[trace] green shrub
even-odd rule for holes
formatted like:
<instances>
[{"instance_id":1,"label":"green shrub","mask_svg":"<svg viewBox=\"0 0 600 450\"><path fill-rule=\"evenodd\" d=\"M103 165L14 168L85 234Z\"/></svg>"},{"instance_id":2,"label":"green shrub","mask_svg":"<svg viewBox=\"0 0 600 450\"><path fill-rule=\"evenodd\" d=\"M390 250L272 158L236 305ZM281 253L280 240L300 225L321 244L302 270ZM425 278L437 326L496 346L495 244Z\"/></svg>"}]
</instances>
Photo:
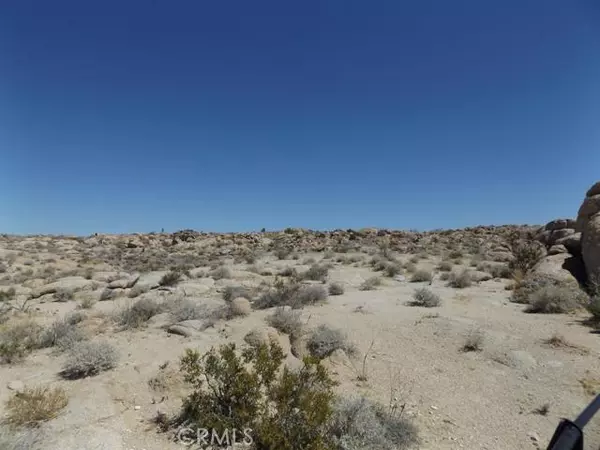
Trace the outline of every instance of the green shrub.
<instances>
[{"instance_id":1,"label":"green shrub","mask_svg":"<svg viewBox=\"0 0 600 450\"><path fill-rule=\"evenodd\" d=\"M512 273L518 272L525 276L531 272L539 263L545 255L545 251L542 244L530 238L526 237L524 238L516 233L509 237L503 247L511 253L512 259L509 263L509 268Z\"/></svg>"},{"instance_id":2,"label":"green shrub","mask_svg":"<svg viewBox=\"0 0 600 450\"><path fill-rule=\"evenodd\" d=\"M415 290L413 294L413 300L408 304L412 306L432 307L441 306L441 298L436 294L430 290L426 288L421 288Z\"/></svg>"},{"instance_id":3,"label":"green shrub","mask_svg":"<svg viewBox=\"0 0 600 450\"><path fill-rule=\"evenodd\" d=\"M336 350L340 349L351 355L356 353L356 349L354 345L348 342L347 338L339 329L332 328L327 325L321 325L315 330L314 330L307 342L307 347L313 357L322 359L330 355Z\"/></svg>"},{"instance_id":4,"label":"green shrub","mask_svg":"<svg viewBox=\"0 0 600 450\"><path fill-rule=\"evenodd\" d=\"M412 282L428 282L432 281L433 277L432 273L429 271L421 269L422 270L417 270L412 276L410 280Z\"/></svg>"},{"instance_id":5,"label":"green shrub","mask_svg":"<svg viewBox=\"0 0 600 450\"><path fill-rule=\"evenodd\" d=\"M300 371L292 371L286 366L279 370L284 358L283 350L275 344L247 348L238 356L235 344L227 344L202 356L196 351L188 349L180 362L186 381L194 390L184 401L182 412L173 424L184 424L188 427L214 429L221 437L225 430L251 428L255 448L265 450L331 450L331 438L328 432L332 409L334 383L323 366L311 358L306 358Z\"/></svg>"}]
</instances>

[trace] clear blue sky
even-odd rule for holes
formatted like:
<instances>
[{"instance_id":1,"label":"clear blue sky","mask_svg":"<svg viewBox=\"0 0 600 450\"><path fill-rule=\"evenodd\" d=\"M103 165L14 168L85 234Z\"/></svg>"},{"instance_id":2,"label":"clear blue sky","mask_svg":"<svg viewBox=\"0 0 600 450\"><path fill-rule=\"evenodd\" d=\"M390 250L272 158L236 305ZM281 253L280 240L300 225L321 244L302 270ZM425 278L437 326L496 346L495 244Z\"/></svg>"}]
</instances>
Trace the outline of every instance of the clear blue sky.
<instances>
[{"instance_id":1,"label":"clear blue sky","mask_svg":"<svg viewBox=\"0 0 600 450\"><path fill-rule=\"evenodd\" d=\"M0 233L67 233L172 231L183 228L223 231L308 227L318 229L376 227L430 229L506 223L542 223L560 216L574 216L587 188L600 178L600 0L520 0L356 1L352 0L252 1L7 0L1 4L0 22Z\"/></svg>"}]
</instances>

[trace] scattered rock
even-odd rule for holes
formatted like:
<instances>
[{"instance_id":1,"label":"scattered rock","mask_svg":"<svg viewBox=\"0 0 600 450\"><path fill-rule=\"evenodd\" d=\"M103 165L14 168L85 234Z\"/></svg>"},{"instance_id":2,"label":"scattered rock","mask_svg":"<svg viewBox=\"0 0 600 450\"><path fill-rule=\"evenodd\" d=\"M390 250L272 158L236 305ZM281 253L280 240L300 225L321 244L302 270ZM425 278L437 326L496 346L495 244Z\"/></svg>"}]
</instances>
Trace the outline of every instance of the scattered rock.
<instances>
[{"instance_id":1,"label":"scattered rock","mask_svg":"<svg viewBox=\"0 0 600 450\"><path fill-rule=\"evenodd\" d=\"M169 326L167 330L170 333L179 335L187 337L190 337L198 335L212 325L208 320L187 320L178 323L174 325Z\"/></svg>"},{"instance_id":2,"label":"scattered rock","mask_svg":"<svg viewBox=\"0 0 600 450\"><path fill-rule=\"evenodd\" d=\"M548 255L554 255L558 254L569 253L569 252L565 246L561 244L554 244L548 251Z\"/></svg>"},{"instance_id":3,"label":"scattered rock","mask_svg":"<svg viewBox=\"0 0 600 450\"><path fill-rule=\"evenodd\" d=\"M92 289L95 282L79 276L74 276L70 277L66 277L32 290L31 297L36 298L41 297L42 295L54 293L58 291L73 292L86 289Z\"/></svg>"},{"instance_id":4,"label":"scattered rock","mask_svg":"<svg viewBox=\"0 0 600 450\"><path fill-rule=\"evenodd\" d=\"M140 277L141 276L136 276L138 277L133 277L116 280L113 281L108 284L108 288L114 289L117 288L125 289L132 288L138 281Z\"/></svg>"}]
</instances>

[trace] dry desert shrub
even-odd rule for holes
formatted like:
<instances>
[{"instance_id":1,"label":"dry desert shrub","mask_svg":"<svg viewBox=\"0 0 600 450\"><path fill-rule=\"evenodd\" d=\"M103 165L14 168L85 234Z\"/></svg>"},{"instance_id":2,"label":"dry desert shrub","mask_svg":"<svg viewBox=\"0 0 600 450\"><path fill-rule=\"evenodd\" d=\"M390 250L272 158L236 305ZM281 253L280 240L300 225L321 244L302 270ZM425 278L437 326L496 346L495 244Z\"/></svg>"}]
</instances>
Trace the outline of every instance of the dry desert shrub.
<instances>
[{"instance_id":1,"label":"dry desert shrub","mask_svg":"<svg viewBox=\"0 0 600 450\"><path fill-rule=\"evenodd\" d=\"M317 285L303 285L295 281L285 282L281 279L276 281L274 287L260 296L254 303L255 309L264 309L276 306L289 306L296 309L304 306L322 302L327 298L328 294L327 290L323 286Z\"/></svg>"},{"instance_id":2,"label":"dry desert shrub","mask_svg":"<svg viewBox=\"0 0 600 450\"><path fill-rule=\"evenodd\" d=\"M118 353L112 345L106 342L83 341L75 345L69 352L61 374L65 378L70 379L74 379L97 375L101 372L109 370L116 367L119 358Z\"/></svg>"},{"instance_id":3,"label":"dry desert shrub","mask_svg":"<svg viewBox=\"0 0 600 450\"><path fill-rule=\"evenodd\" d=\"M114 320L124 329L139 328L143 326L154 316L164 311L165 305L151 298L145 298L122 307L113 314Z\"/></svg>"},{"instance_id":4,"label":"dry desert shrub","mask_svg":"<svg viewBox=\"0 0 600 450\"><path fill-rule=\"evenodd\" d=\"M384 272L386 276L392 278L398 275L402 272L402 268L400 264L392 262L388 262L385 266Z\"/></svg>"},{"instance_id":5,"label":"dry desert shrub","mask_svg":"<svg viewBox=\"0 0 600 450\"><path fill-rule=\"evenodd\" d=\"M339 295L343 295L345 291L344 288L343 284L335 282L329 285L329 294L334 296Z\"/></svg>"},{"instance_id":6,"label":"dry desert shrub","mask_svg":"<svg viewBox=\"0 0 600 450\"><path fill-rule=\"evenodd\" d=\"M221 265L215 269L210 272L209 271L209 276L213 278L215 280L225 279L229 279L233 277L231 270L227 267Z\"/></svg>"},{"instance_id":7,"label":"dry desert shrub","mask_svg":"<svg viewBox=\"0 0 600 450\"><path fill-rule=\"evenodd\" d=\"M419 443L418 430L414 424L393 409L387 409L382 406L364 398L340 398L334 406L331 427L331 432L335 445L334 450L403 450L412 448Z\"/></svg>"},{"instance_id":8,"label":"dry desert shrub","mask_svg":"<svg viewBox=\"0 0 600 450\"><path fill-rule=\"evenodd\" d=\"M485 336L482 330L472 330L468 335L462 348L462 352L477 352L482 350Z\"/></svg>"},{"instance_id":9,"label":"dry desert shrub","mask_svg":"<svg viewBox=\"0 0 600 450\"><path fill-rule=\"evenodd\" d=\"M182 275L181 272L172 270L168 272L160 279L159 284L161 286L173 286L177 284L181 279Z\"/></svg>"},{"instance_id":10,"label":"dry desert shrub","mask_svg":"<svg viewBox=\"0 0 600 450\"><path fill-rule=\"evenodd\" d=\"M86 339L85 334L76 325L81 321L78 315L74 316L66 316L55 321L42 332L39 341L39 346L43 348L57 347L61 350L66 350L73 347L78 342Z\"/></svg>"},{"instance_id":11,"label":"dry desert shrub","mask_svg":"<svg viewBox=\"0 0 600 450\"><path fill-rule=\"evenodd\" d=\"M65 391L61 388L35 387L33 388L27 388L20 392L15 393L6 403L7 416L5 420L9 424L15 426L34 426L42 422L55 418L65 408L68 403L68 399Z\"/></svg>"},{"instance_id":12,"label":"dry desert shrub","mask_svg":"<svg viewBox=\"0 0 600 450\"><path fill-rule=\"evenodd\" d=\"M439 271L445 272L449 272L452 270L453 266L452 262L448 261L442 261L437 267Z\"/></svg>"},{"instance_id":13,"label":"dry desert shrub","mask_svg":"<svg viewBox=\"0 0 600 450\"><path fill-rule=\"evenodd\" d=\"M356 347L348 341L347 336L339 330L326 325L320 325L317 329L312 332L307 342L307 347L311 354L313 356L320 359L326 358L335 351L340 349L345 351L347 354L352 355L356 353Z\"/></svg>"},{"instance_id":14,"label":"dry desert shrub","mask_svg":"<svg viewBox=\"0 0 600 450\"><path fill-rule=\"evenodd\" d=\"M433 278L432 272L422 269L420 269L413 273L411 277L410 282L431 282Z\"/></svg>"},{"instance_id":15,"label":"dry desert shrub","mask_svg":"<svg viewBox=\"0 0 600 450\"><path fill-rule=\"evenodd\" d=\"M303 325L301 319L301 315L300 311L288 309L284 307L278 307L273 314L268 317L267 321L269 325L284 333L289 335L294 338L299 336L302 330Z\"/></svg>"},{"instance_id":16,"label":"dry desert shrub","mask_svg":"<svg viewBox=\"0 0 600 450\"><path fill-rule=\"evenodd\" d=\"M380 277L374 276L376 277L371 277L366 280L359 286L359 290L364 291L374 290L379 286L381 286L382 282Z\"/></svg>"},{"instance_id":17,"label":"dry desert shrub","mask_svg":"<svg viewBox=\"0 0 600 450\"><path fill-rule=\"evenodd\" d=\"M241 286L228 286L224 288L223 294L223 300L228 303L234 299L239 297L252 298L253 294L251 289L247 287Z\"/></svg>"},{"instance_id":18,"label":"dry desert shrub","mask_svg":"<svg viewBox=\"0 0 600 450\"><path fill-rule=\"evenodd\" d=\"M450 273L449 282L449 286L460 289L472 286L472 276L471 272L466 269L460 272L454 272Z\"/></svg>"},{"instance_id":19,"label":"dry desert shrub","mask_svg":"<svg viewBox=\"0 0 600 450\"><path fill-rule=\"evenodd\" d=\"M173 322L176 323L188 320L196 320L205 319L209 317L211 313L206 305L198 303L188 298L182 297L178 297L166 303L160 304L157 314L164 312L170 313Z\"/></svg>"},{"instance_id":20,"label":"dry desert shrub","mask_svg":"<svg viewBox=\"0 0 600 450\"><path fill-rule=\"evenodd\" d=\"M325 266L317 264L313 264L308 270L301 274L301 278L307 280L319 281L324 282L327 280L329 269Z\"/></svg>"},{"instance_id":21,"label":"dry desert shrub","mask_svg":"<svg viewBox=\"0 0 600 450\"><path fill-rule=\"evenodd\" d=\"M564 313L568 313L580 308L585 304L586 298L584 293L576 287L564 286L545 286L531 293L528 298L528 305L524 311L531 313L545 313L549 314Z\"/></svg>"},{"instance_id":22,"label":"dry desert shrub","mask_svg":"<svg viewBox=\"0 0 600 450\"><path fill-rule=\"evenodd\" d=\"M408 304L411 306L432 307L436 307L441 305L441 298L436 294L429 289L425 288L421 288L415 290L413 294L413 300Z\"/></svg>"},{"instance_id":23,"label":"dry desert shrub","mask_svg":"<svg viewBox=\"0 0 600 450\"><path fill-rule=\"evenodd\" d=\"M41 326L31 319L22 319L9 322L0 326L0 361L11 364L22 359L33 350L39 347L40 338L43 330Z\"/></svg>"}]
</instances>

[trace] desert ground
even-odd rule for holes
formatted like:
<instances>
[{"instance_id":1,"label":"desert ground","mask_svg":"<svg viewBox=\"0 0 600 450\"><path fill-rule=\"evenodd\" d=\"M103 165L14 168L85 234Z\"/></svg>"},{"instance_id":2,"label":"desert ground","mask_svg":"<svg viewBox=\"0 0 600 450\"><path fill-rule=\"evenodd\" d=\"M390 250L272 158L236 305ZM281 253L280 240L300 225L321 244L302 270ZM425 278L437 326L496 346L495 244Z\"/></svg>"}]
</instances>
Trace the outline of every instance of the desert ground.
<instances>
[{"instance_id":1,"label":"desert ground","mask_svg":"<svg viewBox=\"0 0 600 450\"><path fill-rule=\"evenodd\" d=\"M285 365L297 368L312 334L323 324L340 331L347 341L323 357L322 363L338 383L334 391L341 397L363 396L388 407L391 403L418 431L417 449L544 449L561 417L574 418L600 390L600 337L588 323L590 315L582 306L562 313L530 313L530 304L514 302L515 276L509 268L512 256L503 244L514 231L536 231L538 227L508 226L425 232L366 229L323 232L295 229L249 233L202 233L190 231L126 235L58 236L0 236L0 289L4 306L0 329L0 342L5 344L0 365L0 417L11 419L10 401L35 387L61 388L67 399L57 412L30 424L13 418L1 427L0 449L44 448L49 449L163 450L183 448L170 432L161 432L154 421L158 414L176 414L189 391L178 365L187 347L204 352L223 343L234 342L241 347L276 340L285 352ZM72 351L83 342L108 343L116 352L115 363L105 370L74 377L64 376ZM283 308L263 301L279 282L313 289L314 298ZM271 316L278 311L298 314L303 330L292 337L272 327ZM588 426L586 449L600 447L600 420ZM533 271L544 271L564 254L545 256ZM415 303L415 291L421 289L427 300ZM149 313L131 308L144 301ZM22 335L14 337L20 323ZM557 266L548 272L564 270Z\"/></svg>"}]
</instances>

